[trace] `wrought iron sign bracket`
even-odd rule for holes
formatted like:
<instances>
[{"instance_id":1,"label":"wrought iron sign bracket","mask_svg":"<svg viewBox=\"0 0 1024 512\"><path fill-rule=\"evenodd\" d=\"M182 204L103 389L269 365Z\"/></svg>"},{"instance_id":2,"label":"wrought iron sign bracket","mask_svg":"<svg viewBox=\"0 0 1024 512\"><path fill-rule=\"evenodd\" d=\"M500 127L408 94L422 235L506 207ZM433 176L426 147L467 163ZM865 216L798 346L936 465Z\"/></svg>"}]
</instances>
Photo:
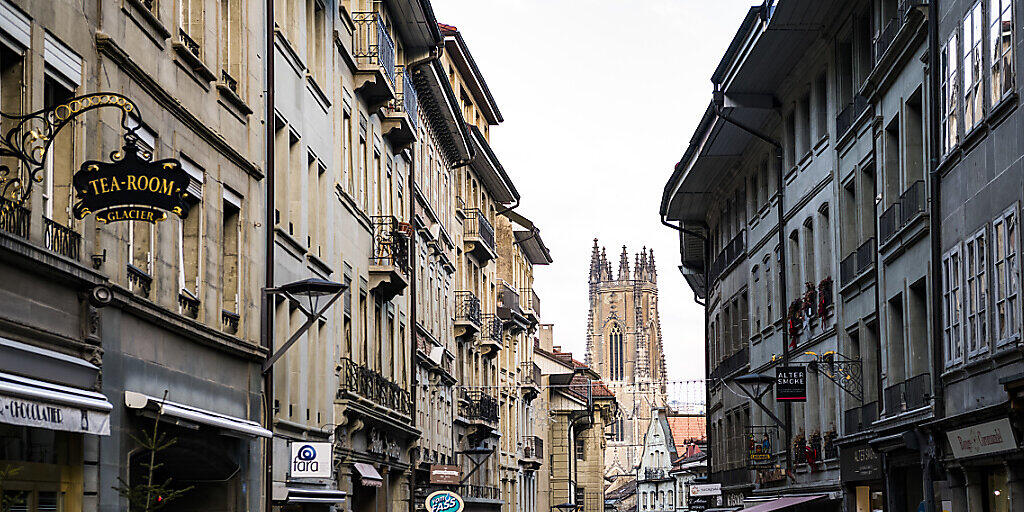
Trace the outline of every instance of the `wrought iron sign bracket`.
<instances>
[{"instance_id":1,"label":"wrought iron sign bracket","mask_svg":"<svg viewBox=\"0 0 1024 512\"><path fill-rule=\"evenodd\" d=\"M5 165L0 165L0 197L20 205L29 199L34 184L43 182L48 152L59 131L81 114L102 107L113 107L121 110L121 125L124 129L126 142L137 140L135 133L141 123L141 115L137 105L124 95L110 92L102 92L77 96L66 101L28 114L13 114L0 112L0 118L4 123L14 123L0 138L0 157L14 157L25 167L24 173ZM136 121L134 126L130 126L129 119Z\"/></svg>"},{"instance_id":2,"label":"wrought iron sign bracket","mask_svg":"<svg viewBox=\"0 0 1024 512\"><path fill-rule=\"evenodd\" d=\"M805 363L809 371L823 375L837 385L842 390L859 401L863 403L863 361L859 359L853 359L831 350L820 355L812 352L806 352L816 358Z\"/></svg>"}]
</instances>

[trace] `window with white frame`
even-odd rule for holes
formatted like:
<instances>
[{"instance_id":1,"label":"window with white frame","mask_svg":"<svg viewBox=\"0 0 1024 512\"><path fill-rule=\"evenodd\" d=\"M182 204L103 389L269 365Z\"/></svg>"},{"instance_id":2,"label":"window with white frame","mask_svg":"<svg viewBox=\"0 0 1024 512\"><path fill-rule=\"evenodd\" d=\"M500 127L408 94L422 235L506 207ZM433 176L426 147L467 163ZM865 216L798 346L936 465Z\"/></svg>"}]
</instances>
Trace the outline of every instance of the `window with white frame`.
<instances>
[{"instance_id":1,"label":"window with white frame","mask_svg":"<svg viewBox=\"0 0 1024 512\"><path fill-rule=\"evenodd\" d=\"M964 89L963 94L964 102L963 107L965 132L969 131L979 123L983 116L982 104L983 62L983 55L982 4L980 0L966 13L962 24L963 30L962 76Z\"/></svg>"},{"instance_id":2,"label":"window with white frame","mask_svg":"<svg viewBox=\"0 0 1024 512\"><path fill-rule=\"evenodd\" d=\"M993 267L994 271L993 282L995 305L994 317L996 338L1000 344L1006 343L1016 337L1019 333L1018 302L1018 279L1016 219L1016 206L1005 212L993 222Z\"/></svg>"},{"instance_id":3,"label":"window with white frame","mask_svg":"<svg viewBox=\"0 0 1024 512\"><path fill-rule=\"evenodd\" d=\"M760 267L756 264L752 267L751 274L751 288L753 292L751 296L753 304L751 304L751 310L753 313L753 318L755 330L754 333L759 333L762 325L761 308L759 297L761 290Z\"/></svg>"},{"instance_id":4,"label":"window with white frame","mask_svg":"<svg viewBox=\"0 0 1024 512\"><path fill-rule=\"evenodd\" d=\"M941 94L941 121L940 125L941 135L942 153L946 154L958 144L958 105L959 93L957 73L958 67L957 49L958 43L958 35L955 30L949 37L946 43L941 50L940 63L941 69L940 84Z\"/></svg>"},{"instance_id":5,"label":"window with white frame","mask_svg":"<svg viewBox=\"0 0 1024 512\"><path fill-rule=\"evenodd\" d=\"M1014 39L1013 0L989 0L989 45L991 92L990 100L993 105L999 103L1014 87L1014 58L1013 51Z\"/></svg>"},{"instance_id":6,"label":"window with white frame","mask_svg":"<svg viewBox=\"0 0 1024 512\"><path fill-rule=\"evenodd\" d=\"M765 277L765 285L764 287L765 301L766 326L770 326L774 322L773 309L773 289L776 278L772 271L772 267L771 263L772 259L771 255L766 255L762 262L763 270Z\"/></svg>"},{"instance_id":7,"label":"window with white frame","mask_svg":"<svg viewBox=\"0 0 1024 512\"><path fill-rule=\"evenodd\" d=\"M986 303L988 299L986 275L986 250L985 228L964 242L963 264L965 269L964 326L964 338L968 355L972 356L985 350L988 338L986 316Z\"/></svg>"},{"instance_id":8,"label":"window with white frame","mask_svg":"<svg viewBox=\"0 0 1024 512\"><path fill-rule=\"evenodd\" d=\"M963 346L961 336L961 317L960 288L961 282L960 249L959 244L944 255L942 262L942 290L944 359L947 367L963 361Z\"/></svg>"}]
</instances>

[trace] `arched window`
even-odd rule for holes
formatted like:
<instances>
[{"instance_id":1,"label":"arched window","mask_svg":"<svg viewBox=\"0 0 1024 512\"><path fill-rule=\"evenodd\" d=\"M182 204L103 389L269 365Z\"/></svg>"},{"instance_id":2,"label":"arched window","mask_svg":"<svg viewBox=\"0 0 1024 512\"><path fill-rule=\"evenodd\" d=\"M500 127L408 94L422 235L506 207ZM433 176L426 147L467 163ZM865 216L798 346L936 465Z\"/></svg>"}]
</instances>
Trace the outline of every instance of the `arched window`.
<instances>
[{"instance_id":1,"label":"arched window","mask_svg":"<svg viewBox=\"0 0 1024 512\"><path fill-rule=\"evenodd\" d=\"M610 331L609 338L609 347L611 367L610 375L611 380L623 380L625 372L625 362L623 338L621 330L618 323L614 323Z\"/></svg>"}]
</instances>

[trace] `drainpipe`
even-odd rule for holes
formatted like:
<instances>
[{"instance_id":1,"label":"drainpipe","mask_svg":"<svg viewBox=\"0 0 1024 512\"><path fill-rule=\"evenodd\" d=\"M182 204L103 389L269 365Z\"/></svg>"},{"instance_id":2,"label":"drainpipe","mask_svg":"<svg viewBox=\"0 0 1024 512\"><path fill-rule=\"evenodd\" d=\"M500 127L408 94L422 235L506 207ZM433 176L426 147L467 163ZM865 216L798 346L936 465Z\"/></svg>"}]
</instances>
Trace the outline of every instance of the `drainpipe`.
<instances>
[{"instance_id":1,"label":"drainpipe","mask_svg":"<svg viewBox=\"0 0 1024 512\"><path fill-rule=\"evenodd\" d=\"M938 136L940 132L939 111L939 30L938 1L928 1L928 19L929 95L931 99L929 103L930 135L929 140L931 193L930 216L929 214L932 276L931 280L933 345L931 350L932 356L932 404L934 417L944 416L944 405L940 374L943 362L938 333L942 332L941 312L941 294L939 289L941 262L941 178L938 168L941 149ZM934 498L935 456L937 449L934 436L928 431L920 433L925 438L921 444L924 468L924 503L926 512L933 512L937 509Z\"/></svg>"},{"instance_id":2,"label":"drainpipe","mask_svg":"<svg viewBox=\"0 0 1024 512\"><path fill-rule=\"evenodd\" d=\"M777 235L779 247L778 269L780 309L783 313L783 334L782 338L783 346L782 365L788 365L790 356L789 352L790 346L788 327L785 322L788 312L788 299L786 275L785 224L785 213L784 209L785 197L784 193L783 146L779 141L757 130L731 118L723 112L721 105L724 101L724 93L720 88L720 84L716 83L712 105L718 117L757 138L773 146L776 163L777 186L776 190L777 210ZM787 475L792 475L792 456L790 448L792 434L792 403L785 402L785 419L786 457Z\"/></svg>"},{"instance_id":3,"label":"drainpipe","mask_svg":"<svg viewBox=\"0 0 1024 512\"><path fill-rule=\"evenodd\" d=\"M274 272L275 220L275 124L276 126L274 89L275 73L275 25L274 0L265 0L265 78L265 117L264 121L265 139L265 215L264 219L265 241L265 253L264 264L265 280L264 289L270 289L275 286ZM269 355L273 352L274 347L272 299L269 294L261 292L261 343ZM274 441L273 435L266 442L264 457L265 473L264 504L265 512L273 512L272 496L273 492L273 453ZM264 418L265 428L273 433L274 402L273 367L263 372Z\"/></svg>"}]
</instances>

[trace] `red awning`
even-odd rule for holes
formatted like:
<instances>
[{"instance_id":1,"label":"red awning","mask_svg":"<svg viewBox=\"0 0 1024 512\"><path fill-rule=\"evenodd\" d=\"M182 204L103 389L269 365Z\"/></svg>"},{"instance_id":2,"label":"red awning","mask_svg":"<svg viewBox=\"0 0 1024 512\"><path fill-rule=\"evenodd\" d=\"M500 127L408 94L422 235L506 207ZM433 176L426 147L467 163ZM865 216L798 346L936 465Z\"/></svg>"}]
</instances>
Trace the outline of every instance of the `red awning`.
<instances>
[{"instance_id":1,"label":"red awning","mask_svg":"<svg viewBox=\"0 0 1024 512\"><path fill-rule=\"evenodd\" d=\"M819 499L825 497L825 495L810 495L808 496L782 497L771 501L759 504L749 508L743 509L743 512L768 512L784 510L789 507Z\"/></svg>"},{"instance_id":2,"label":"red awning","mask_svg":"<svg viewBox=\"0 0 1024 512\"><path fill-rule=\"evenodd\" d=\"M363 463L354 463L353 465L359 475L361 485L368 487L381 487L383 478L375 468L369 464Z\"/></svg>"}]
</instances>

